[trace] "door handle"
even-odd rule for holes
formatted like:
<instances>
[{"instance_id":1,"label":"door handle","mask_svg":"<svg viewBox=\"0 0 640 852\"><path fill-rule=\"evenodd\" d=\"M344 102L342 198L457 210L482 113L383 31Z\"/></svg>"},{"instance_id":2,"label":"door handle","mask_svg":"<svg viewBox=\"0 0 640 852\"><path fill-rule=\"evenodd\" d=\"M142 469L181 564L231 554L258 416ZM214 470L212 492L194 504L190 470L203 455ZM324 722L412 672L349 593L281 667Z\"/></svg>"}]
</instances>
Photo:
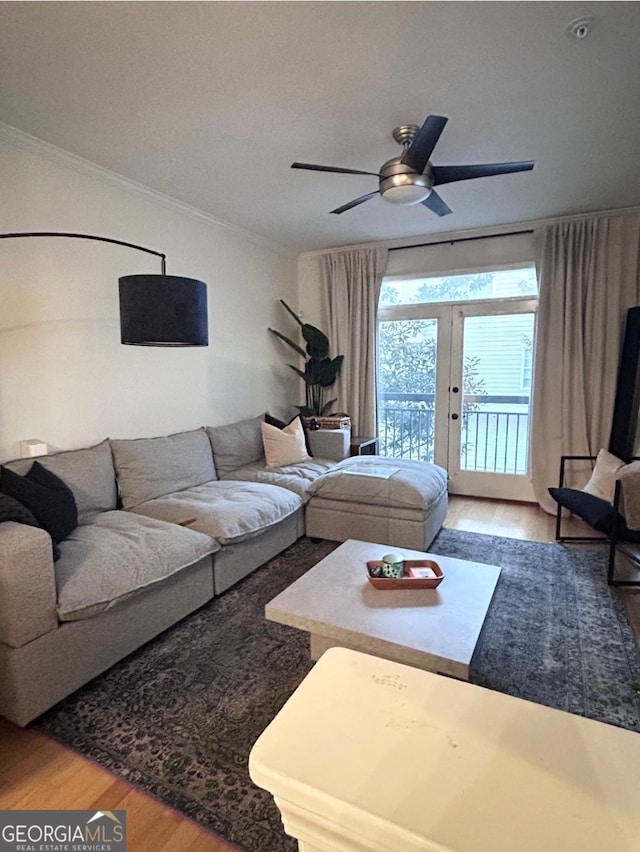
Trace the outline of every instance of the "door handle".
<instances>
[{"instance_id":1,"label":"door handle","mask_svg":"<svg viewBox=\"0 0 640 852\"><path fill-rule=\"evenodd\" d=\"M453 413L451 416L451 419L456 420L460 417L459 416L457 413Z\"/></svg>"},{"instance_id":2,"label":"door handle","mask_svg":"<svg viewBox=\"0 0 640 852\"><path fill-rule=\"evenodd\" d=\"M458 393L459 392L459 388L456 386L455 385L452 389L453 394L454 393Z\"/></svg>"}]
</instances>

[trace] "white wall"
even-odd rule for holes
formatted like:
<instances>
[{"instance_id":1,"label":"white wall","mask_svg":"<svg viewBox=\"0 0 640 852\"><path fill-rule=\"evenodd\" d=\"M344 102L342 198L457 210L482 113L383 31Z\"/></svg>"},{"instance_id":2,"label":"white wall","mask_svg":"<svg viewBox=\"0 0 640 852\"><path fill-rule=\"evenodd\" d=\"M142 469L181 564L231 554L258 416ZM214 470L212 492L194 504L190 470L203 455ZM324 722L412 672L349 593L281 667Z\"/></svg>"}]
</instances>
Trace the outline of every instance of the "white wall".
<instances>
[{"instance_id":1,"label":"white wall","mask_svg":"<svg viewBox=\"0 0 640 852\"><path fill-rule=\"evenodd\" d=\"M316 326L326 331L328 325L327 319L324 315L322 300L322 277L320 256L316 254L308 255L302 254L298 259L298 292L299 306L304 315L304 321Z\"/></svg>"},{"instance_id":2,"label":"white wall","mask_svg":"<svg viewBox=\"0 0 640 852\"><path fill-rule=\"evenodd\" d=\"M20 455L20 440L39 437L54 450L86 446L104 438L161 435L205 425L222 424L270 410L282 416L298 398L297 382L285 365L282 349L266 329L283 320L279 297L297 307L296 258L277 247L208 218L39 143L0 133L0 232L35 231L77 231L125 240L166 253L168 273L202 279L208 284L210 344L205 348L151 348L120 345L118 276L160 271L160 259L128 248L83 240L34 238L0 240L0 461Z\"/></svg>"}]
</instances>

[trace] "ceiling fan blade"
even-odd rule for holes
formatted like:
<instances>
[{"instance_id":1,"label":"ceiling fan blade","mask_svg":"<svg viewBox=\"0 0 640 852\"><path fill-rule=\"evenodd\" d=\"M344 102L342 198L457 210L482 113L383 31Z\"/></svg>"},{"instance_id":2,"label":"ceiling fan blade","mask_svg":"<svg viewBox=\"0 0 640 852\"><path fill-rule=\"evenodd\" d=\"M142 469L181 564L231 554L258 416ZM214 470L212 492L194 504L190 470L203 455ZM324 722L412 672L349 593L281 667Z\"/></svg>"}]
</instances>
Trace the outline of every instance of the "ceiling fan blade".
<instances>
[{"instance_id":1,"label":"ceiling fan blade","mask_svg":"<svg viewBox=\"0 0 640 852\"><path fill-rule=\"evenodd\" d=\"M417 172L422 174L448 120L445 116L429 115L425 121L415 138L401 158L401 163L409 166Z\"/></svg>"},{"instance_id":2,"label":"ceiling fan blade","mask_svg":"<svg viewBox=\"0 0 640 852\"><path fill-rule=\"evenodd\" d=\"M421 204L425 206L438 215L443 216L450 214L453 212L438 194L432 190L430 194Z\"/></svg>"},{"instance_id":3,"label":"ceiling fan blade","mask_svg":"<svg viewBox=\"0 0 640 852\"><path fill-rule=\"evenodd\" d=\"M295 162L291 164L291 168L325 172L348 174L354 174L369 175L377 177L381 176L377 173L373 173L371 172L346 168Z\"/></svg>"},{"instance_id":4,"label":"ceiling fan blade","mask_svg":"<svg viewBox=\"0 0 640 852\"><path fill-rule=\"evenodd\" d=\"M433 166L432 169L434 186L463 180L527 171L532 170L535 165L534 161L522 161L514 162L492 164L450 166Z\"/></svg>"},{"instance_id":5,"label":"ceiling fan blade","mask_svg":"<svg viewBox=\"0 0 640 852\"><path fill-rule=\"evenodd\" d=\"M340 214L357 206L363 203L373 197L379 194L379 191L375 191L367 194L351 201L342 206L331 211L331 213L336 214Z\"/></svg>"}]
</instances>

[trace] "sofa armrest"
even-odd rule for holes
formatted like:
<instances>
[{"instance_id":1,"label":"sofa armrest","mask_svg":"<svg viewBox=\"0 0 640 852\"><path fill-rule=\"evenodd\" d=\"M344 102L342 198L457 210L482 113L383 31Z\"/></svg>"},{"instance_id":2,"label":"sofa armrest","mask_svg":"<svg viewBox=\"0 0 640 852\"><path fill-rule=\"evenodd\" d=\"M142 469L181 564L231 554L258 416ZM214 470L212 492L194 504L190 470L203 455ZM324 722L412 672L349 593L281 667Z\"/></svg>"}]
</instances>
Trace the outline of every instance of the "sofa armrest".
<instances>
[{"instance_id":1,"label":"sofa armrest","mask_svg":"<svg viewBox=\"0 0 640 852\"><path fill-rule=\"evenodd\" d=\"M338 461L345 459L350 455L351 429L321 429L314 431L309 430L307 433L310 447L313 453L314 457Z\"/></svg>"},{"instance_id":2,"label":"sofa armrest","mask_svg":"<svg viewBox=\"0 0 640 852\"><path fill-rule=\"evenodd\" d=\"M58 624L56 608L56 588L51 539L48 533L41 529L12 522L0 523L0 642L13 647L19 647L41 635L57 628Z\"/></svg>"}]
</instances>

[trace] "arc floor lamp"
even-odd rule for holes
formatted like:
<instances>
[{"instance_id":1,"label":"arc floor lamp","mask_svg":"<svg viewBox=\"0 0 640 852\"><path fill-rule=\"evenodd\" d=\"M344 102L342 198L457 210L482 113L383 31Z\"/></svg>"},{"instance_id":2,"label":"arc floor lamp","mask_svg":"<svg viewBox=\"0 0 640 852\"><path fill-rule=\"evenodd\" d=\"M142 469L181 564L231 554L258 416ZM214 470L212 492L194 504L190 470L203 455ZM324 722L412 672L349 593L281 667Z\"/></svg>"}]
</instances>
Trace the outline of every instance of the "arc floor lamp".
<instances>
[{"instance_id":1,"label":"arc floor lamp","mask_svg":"<svg viewBox=\"0 0 640 852\"><path fill-rule=\"evenodd\" d=\"M0 234L0 239L40 237L54 237L84 239L110 243L138 250L161 258L161 274L138 274L119 277L119 292L121 339L122 344L153 346L208 346L207 295L206 284L200 280L166 274L166 254L122 240L88 234L65 232L18 232Z\"/></svg>"}]
</instances>

